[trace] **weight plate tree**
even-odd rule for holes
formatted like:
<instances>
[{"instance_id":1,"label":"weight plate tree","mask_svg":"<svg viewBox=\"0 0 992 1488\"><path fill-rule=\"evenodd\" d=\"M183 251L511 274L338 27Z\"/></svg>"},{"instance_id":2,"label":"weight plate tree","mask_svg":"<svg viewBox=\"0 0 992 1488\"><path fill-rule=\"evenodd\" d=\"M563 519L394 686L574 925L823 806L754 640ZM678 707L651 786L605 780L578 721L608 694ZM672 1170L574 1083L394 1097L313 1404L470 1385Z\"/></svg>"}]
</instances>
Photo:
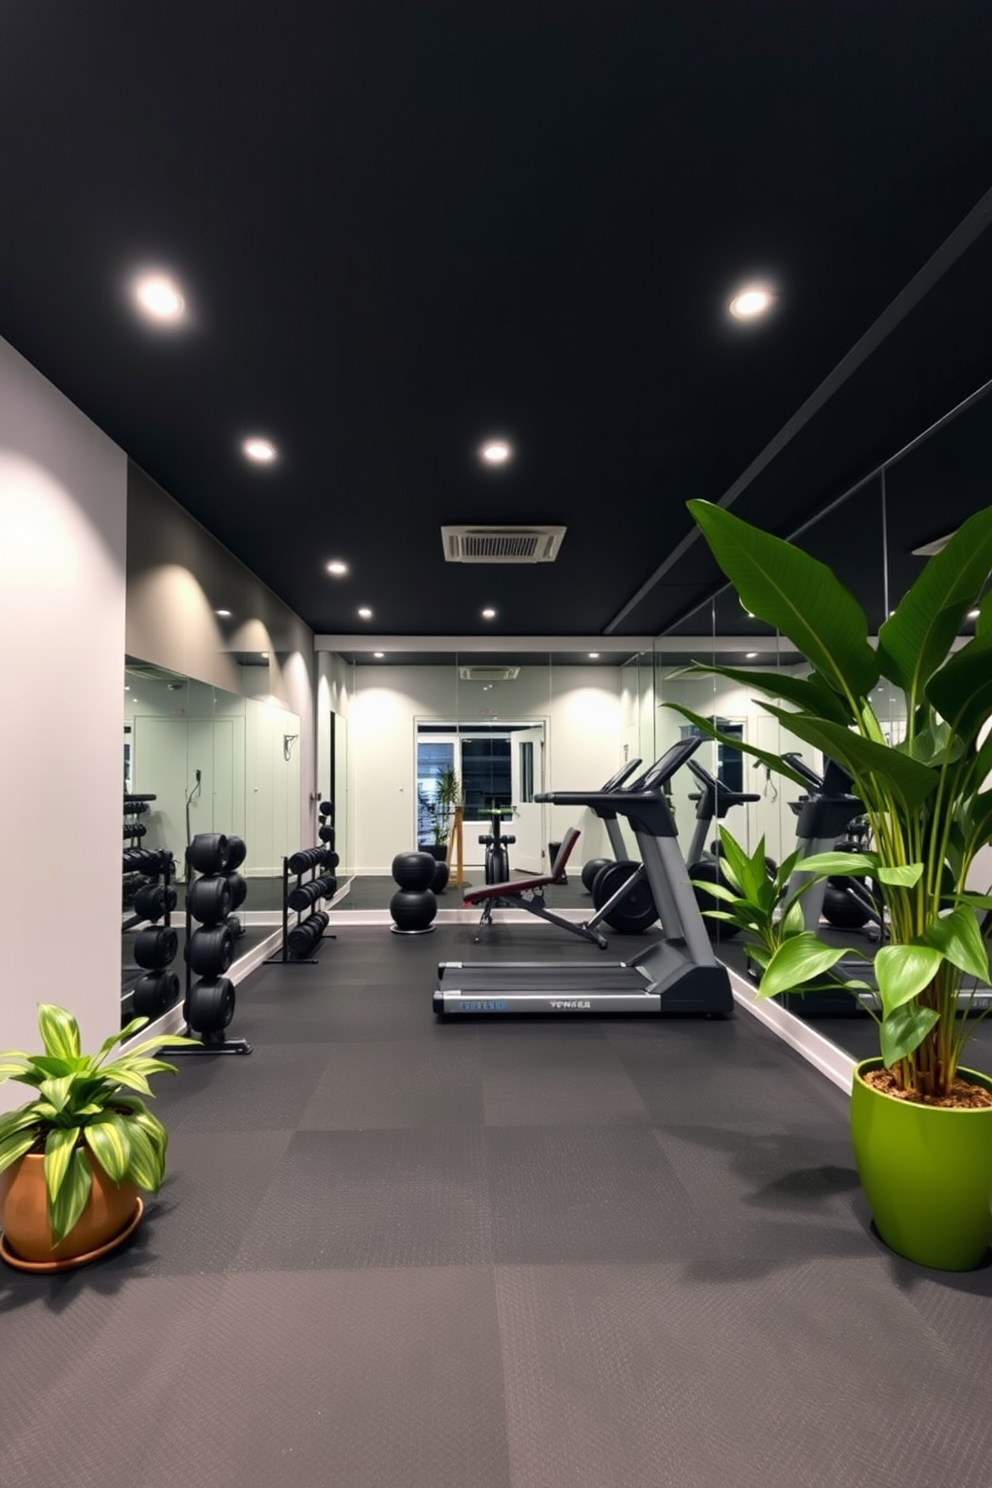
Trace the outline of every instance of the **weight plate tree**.
<instances>
[{"instance_id":1,"label":"weight plate tree","mask_svg":"<svg viewBox=\"0 0 992 1488\"><path fill-rule=\"evenodd\" d=\"M184 1009L188 1033L201 1039L201 1044L179 1049L180 1053L252 1053L252 1047L244 1040L229 1040L223 1036L234 1015L236 1001L234 984L226 975L234 957L235 935L229 922L232 906L232 877L240 878L231 868L232 857L239 866L247 853L242 839L215 833L205 833L194 836L186 852L186 993Z\"/></svg>"}]
</instances>

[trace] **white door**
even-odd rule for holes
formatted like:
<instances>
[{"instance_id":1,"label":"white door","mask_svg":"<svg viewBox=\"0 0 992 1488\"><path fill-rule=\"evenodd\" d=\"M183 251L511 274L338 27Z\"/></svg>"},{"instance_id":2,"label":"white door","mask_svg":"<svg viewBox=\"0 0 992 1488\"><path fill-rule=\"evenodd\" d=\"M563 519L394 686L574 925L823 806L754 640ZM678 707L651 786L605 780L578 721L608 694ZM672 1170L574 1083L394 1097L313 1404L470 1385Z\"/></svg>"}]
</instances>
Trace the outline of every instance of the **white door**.
<instances>
[{"instance_id":1,"label":"white door","mask_svg":"<svg viewBox=\"0 0 992 1488\"><path fill-rule=\"evenodd\" d=\"M517 839L510 851L511 876L539 875L548 871L550 866L546 857L545 826L545 807L533 798L545 789L545 729L543 723L527 729L514 730L511 735L511 795L514 812L513 820L505 829Z\"/></svg>"}]
</instances>

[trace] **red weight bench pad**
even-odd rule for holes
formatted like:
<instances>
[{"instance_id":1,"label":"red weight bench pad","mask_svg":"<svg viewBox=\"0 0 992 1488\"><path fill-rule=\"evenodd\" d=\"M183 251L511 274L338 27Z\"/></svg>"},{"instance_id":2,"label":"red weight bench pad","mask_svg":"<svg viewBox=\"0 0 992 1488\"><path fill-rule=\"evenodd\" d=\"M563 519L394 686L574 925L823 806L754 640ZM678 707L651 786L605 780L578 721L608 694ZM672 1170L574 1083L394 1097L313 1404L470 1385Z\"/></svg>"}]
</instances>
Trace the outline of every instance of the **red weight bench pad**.
<instances>
[{"instance_id":1,"label":"red weight bench pad","mask_svg":"<svg viewBox=\"0 0 992 1488\"><path fill-rule=\"evenodd\" d=\"M482 905L483 909L475 939L476 943L480 940L483 927L492 922L492 913L495 908L517 908L544 919L605 949L607 945L606 939L596 931L564 919L546 908L543 893L544 887L562 881L567 863L581 834L578 828L570 827L566 833L549 873L545 875L482 886L465 894L462 903L467 907Z\"/></svg>"}]
</instances>

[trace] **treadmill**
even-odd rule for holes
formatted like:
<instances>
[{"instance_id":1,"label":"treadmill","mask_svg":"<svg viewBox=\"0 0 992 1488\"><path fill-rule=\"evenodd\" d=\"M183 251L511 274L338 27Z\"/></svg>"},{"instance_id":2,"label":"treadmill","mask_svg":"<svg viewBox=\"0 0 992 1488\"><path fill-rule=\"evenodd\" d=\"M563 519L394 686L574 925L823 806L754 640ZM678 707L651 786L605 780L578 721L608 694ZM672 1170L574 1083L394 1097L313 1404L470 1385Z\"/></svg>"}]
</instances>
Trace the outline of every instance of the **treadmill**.
<instances>
[{"instance_id":1,"label":"treadmill","mask_svg":"<svg viewBox=\"0 0 992 1488\"><path fill-rule=\"evenodd\" d=\"M676 829L662 787L700 745L700 736L679 740L642 778L624 790L547 792L534 797L538 801L616 813L629 820L638 844L644 868L666 934L630 960L606 965L601 962L443 962L439 967L432 1008L439 1019L449 1015L505 1016L514 1015L692 1014L725 1017L734 1011L728 971L716 960L678 846Z\"/></svg>"}]
</instances>

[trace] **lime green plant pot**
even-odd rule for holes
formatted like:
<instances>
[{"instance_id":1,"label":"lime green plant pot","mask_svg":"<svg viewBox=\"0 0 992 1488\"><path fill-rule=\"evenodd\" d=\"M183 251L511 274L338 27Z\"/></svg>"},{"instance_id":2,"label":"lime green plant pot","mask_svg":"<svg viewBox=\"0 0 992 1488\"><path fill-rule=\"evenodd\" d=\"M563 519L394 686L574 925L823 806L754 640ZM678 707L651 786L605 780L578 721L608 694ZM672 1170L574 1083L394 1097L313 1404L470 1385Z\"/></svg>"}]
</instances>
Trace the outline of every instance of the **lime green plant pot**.
<instances>
[{"instance_id":1,"label":"lime green plant pot","mask_svg":"<svg viewBox=\"0 0 992 1488\"><path fill-rule=\"evenodd\" d=\"M873 1089L861 1076L883 1064L877 1057L860 1063L855 1072L851 1109L852 1137L858 1173L879 1234L891 1249L917 1263L941 1270L958 1271L973 1269L983 1261L992 1238L992 1107L977 1109L944 1108L899 1100ZM958 1077L992 1090L992 1080L980 1073L961 1068Z\"/></svg>"}]
</instances>

